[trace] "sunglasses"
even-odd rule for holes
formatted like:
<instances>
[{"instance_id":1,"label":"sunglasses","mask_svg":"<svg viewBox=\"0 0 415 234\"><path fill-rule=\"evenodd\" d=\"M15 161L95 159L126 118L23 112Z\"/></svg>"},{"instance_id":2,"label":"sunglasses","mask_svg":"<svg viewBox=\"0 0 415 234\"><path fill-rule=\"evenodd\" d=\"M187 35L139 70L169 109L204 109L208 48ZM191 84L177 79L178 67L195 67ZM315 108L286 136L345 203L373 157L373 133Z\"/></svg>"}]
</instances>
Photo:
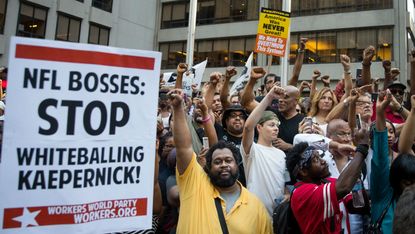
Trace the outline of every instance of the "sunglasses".
<instances>
[{"instance_id":1,"label":"sunglasses","mask_svg":"<svg viewBox=\"0 0 415 234\"><path fill-rule=\"evenodd\" d=\"M397 89L393 89L389 91L394 95L398 95L396 94L403 95L404 95L404 91L402 90Z\"/></svg>"}]
</instances>

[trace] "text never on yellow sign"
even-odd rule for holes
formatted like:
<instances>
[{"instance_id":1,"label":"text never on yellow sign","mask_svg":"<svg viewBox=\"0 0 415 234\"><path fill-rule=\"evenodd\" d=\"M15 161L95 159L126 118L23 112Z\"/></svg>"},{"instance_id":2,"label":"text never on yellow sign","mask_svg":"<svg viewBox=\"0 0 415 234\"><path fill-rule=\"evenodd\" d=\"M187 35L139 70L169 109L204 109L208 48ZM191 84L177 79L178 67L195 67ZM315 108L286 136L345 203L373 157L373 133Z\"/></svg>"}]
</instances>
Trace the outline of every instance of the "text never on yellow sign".
<instances>
[{"instance_id":1,"label":"text never on yellow sign","mask_svg":"<svg viewBox=\"0 0 415 234\"><path fill-rule=\"evenodd\" d=\"M264 8L261 8L260 16L256 41L256 46L255 51L258 52L276 56L284 56L285 51L288 37L289 33L290 19L290 13L286 12L280 11Z\"/></svg>"}]
</instances>

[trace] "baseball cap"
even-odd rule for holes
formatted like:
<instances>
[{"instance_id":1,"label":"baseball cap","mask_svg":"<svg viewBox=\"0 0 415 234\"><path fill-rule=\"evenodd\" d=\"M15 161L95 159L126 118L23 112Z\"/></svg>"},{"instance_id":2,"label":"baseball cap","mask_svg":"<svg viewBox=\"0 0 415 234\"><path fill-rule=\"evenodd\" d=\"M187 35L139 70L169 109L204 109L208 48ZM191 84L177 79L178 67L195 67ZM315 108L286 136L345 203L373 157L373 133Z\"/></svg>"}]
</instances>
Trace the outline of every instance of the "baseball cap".
<instances>
[{"instance_id":1,"label":"baseball cap","mask_svg":"<svg viewBox=\"0 0 415 234\"><path fill-rule=\"evenodd\" d=\"M398 80L395 81L387 87L388 89L393 88L400 88L404 90L406 89L406 86L403 84Z\"/></svg>"},{"instance_id":2,"label":"baseball cap","mask_svg":"<svg viewBox=\"0 0 415 234\"><path fill-rule=\"evenodd\" d=\"M275 119L279 122L280 122L277 116L274 112L270 111L264 111L262 116L260 120L259 119L258 124L261 124L269 120L271 120Z\"/></svg>"}]
</instances>

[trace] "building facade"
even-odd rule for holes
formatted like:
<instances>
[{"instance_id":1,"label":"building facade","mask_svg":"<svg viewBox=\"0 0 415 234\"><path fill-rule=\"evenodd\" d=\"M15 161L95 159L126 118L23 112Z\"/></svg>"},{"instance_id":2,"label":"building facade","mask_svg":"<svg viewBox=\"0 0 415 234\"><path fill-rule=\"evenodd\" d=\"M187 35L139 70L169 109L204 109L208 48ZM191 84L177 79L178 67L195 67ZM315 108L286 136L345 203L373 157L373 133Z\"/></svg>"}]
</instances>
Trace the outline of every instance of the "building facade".
<instances>
[{"instance_id":1,"label":"building facade","mask_svg":"<svg viewBox=\"0 0 415 234\"><path fill-rule=\"evenodd\" d=\"M306 46L305 57L300 80L310 80L313 69L318 69L324 74L330 75L333 80L340 79L342 75L342 69L339 59L339 54L346 54L352 59L352 72L355 77L356 69L361 68L362 55L363 51L367 46L372 45L376 48L376 54L372 63L372 77L384 77L381 60L391 60L393 67L398 67L401 71L400 80L405 83L408 76L408 52L414 45L413 21L410 17L407 2L398 0L291 0L291 7L290 66L289 73L291 73L300 38L305 37L309 39ZM207 80L210 72L219 70L224 72L226 66L231 65L238 67L243 66L244 62L254 48L258 22L258 13L261 7L276 9L282 9L282 0L198 0L197 27L196 25L194 64L209 58L208 67L203 80ZM160 26L157 34L159 49L163 54L162 69L174 69L178 62L185 61L186 52L187 24L189 13L189 1L177 0L161 0L162 4L159 14L161 15ZM270 57L258 53L253 64L266 67ZM273 57L270 72L280 74L280 58Z\"/></svg>"},{"instance_id":2,"label":"building facade","mask_svg":"<svg viewBox=\"0 0 415 234\"><path fill-rule=\"evenodd\" d=\"M84 43L100 44L118 47L149 50L158 50L162 52L162 71L174 70L179 62L184 62L186 57L186 46L190 0L4 0L0 0L0 65L7 66L9 41L11 36L19 36ZM290 68L291 72L299 41L301 37L309 38L300 80L310 79L313 70L318 69L324 74L329 74L334 82L343 75L339 61L339 55L344 53L352 58L352 71L354 76L357 68L361 68L362 51L369 45L375 46L377 53L372 64L372 77L383 77L383 70L380 61L386 59L391 60L394 67L400 68L401 72L400 78L404 83L408 76L408 51L413 48L415 39L413 21L409 13L413 13L413 0L409 1L391 0L291 0L291 7ZM241 69L247 58L254 48L260 7L282 9L282 0L198 0L198 6L195 45L194 64L208 58L208 67L203 78L206 82L211 71L224 71L226 66L233 65ZM255 53L254 64L267 67L269 56ZM280 58L272 57L272 66L267 69L271 72L279 74Z\"/></svg>"},{"instance_id":3,"label":"building facade","mask_svg":"<svg viewBox=\"0 0 415 234\"><path fill-rule=\"evenodd\" d=\"M157 48L157 46L155 34L157 30L157 12L159 1L138 0L0 0L0 65L7 66L8 60L8 47L11 36L18 36L66 41L78 43L86 43L106 45L117 47L151 50Z\"/></svg>"}]
</instances>

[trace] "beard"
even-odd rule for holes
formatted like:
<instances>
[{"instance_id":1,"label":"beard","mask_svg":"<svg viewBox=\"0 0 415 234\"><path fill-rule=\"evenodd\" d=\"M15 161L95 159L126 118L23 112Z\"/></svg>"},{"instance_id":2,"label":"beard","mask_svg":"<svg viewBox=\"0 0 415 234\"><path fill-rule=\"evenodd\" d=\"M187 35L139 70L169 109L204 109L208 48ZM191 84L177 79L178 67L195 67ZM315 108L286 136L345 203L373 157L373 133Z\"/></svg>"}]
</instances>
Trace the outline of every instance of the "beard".
<instances>
[{"instance_id":1,"label":"beard","mask_svg":"<svg viewBox=\"0 0 415 234\"><path fill-rule=\"evenodd\" d=\"M236 136L241 134L243 133L243 129L242 127L240 128L227 127L229 128L227 129L228 133L232 133L231 134Z\"/></svg>"},{"instance_id":2,"label":"beard","mask_svg":"<svg viewBox=\"0 0 415 234\"><path fill-rule=\"evenodd\" d=\"M239 176L239 171L238 169L236 173L234 173L230 172L230 176L229 177L225 179L220 177L220 172L215 173L215 174L210 171L209 171L208 175L213 185L220 188L226 188L234 185L236 181Z\"/></svg>"}]
</instances>

